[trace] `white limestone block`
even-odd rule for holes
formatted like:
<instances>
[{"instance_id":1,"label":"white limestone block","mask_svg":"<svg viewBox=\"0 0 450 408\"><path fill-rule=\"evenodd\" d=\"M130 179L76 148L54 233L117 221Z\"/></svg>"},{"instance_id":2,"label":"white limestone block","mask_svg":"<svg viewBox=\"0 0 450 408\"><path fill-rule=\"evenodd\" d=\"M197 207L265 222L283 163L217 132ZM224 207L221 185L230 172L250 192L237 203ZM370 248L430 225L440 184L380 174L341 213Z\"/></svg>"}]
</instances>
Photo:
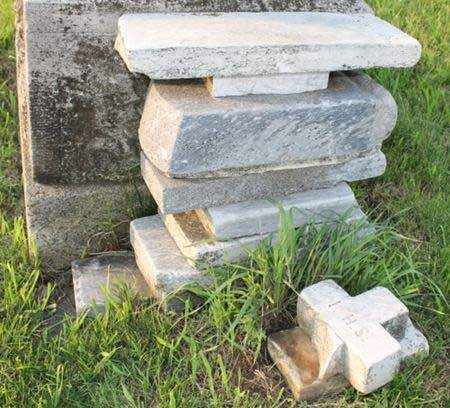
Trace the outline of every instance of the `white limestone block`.
<instances>
[{"instance_id":1,"label":"white limestone block","mask_svg":"<svg viewBox=\"0 0 450 408\"><path fill-rule=\"evenodd\" d=\"M269 200L267 199L249 201L197 210L197 215L206 229L216 238L220 240L260 234L264 234L278 230L279 225L280 207L286 212L291 212L294 226L298 227L309 223L333 223L342 219L344 215L351 221L355 221L365 216L360 210L351 188L345 182L327 189L311 190Z\"/></svg>"},{"instance_id":2,"label":"white limestone block","mask_svg":"<svg viewBox=\"0 0 450 408\"><path fill-rule=\"evenodd\" d=\"M130 241L135 253L136 262L145 279L150 286L154 297L163 302L168 295L174 292L182 290L183 286L190 283L196 283L204 285L208 284L209 280L208 276L201 271L193 267L187 262L186 258L182 255L161 221L160 216L157 215L134 220L130 224Z\"/></svg>"},{"instance_id":3,"label":"white limestone block","mask_svg":"<svg viewBox=\"0 0 450 408\"><path fill-rule=\"evenodd\" d=\"M370 14L350 14L294 12L266 12L262 13L227 13L203 14L173 13L125 14L119 20L116 48L130 71L144 74L154 79L168 79L247 76L327 72L375 67L412 67L420 58L421 46L417 41L386 22Z\"/></svg>"},{"instance_id":4,"label":"white limestone block","mask_svg":"<svg viewBox=\"0 0 450 408\"><path fill-rule=\"evenodd\" d=\"M258 76L224 77L214 77L206 78L206 85L208 90L212 96L217 97L236 96L264 94L294 94L324 89L328 87L329 72L318 73L285 74Z\"/></svg>"},{"instance_id":5,"label":"white limestone block","mask_svg":"<svg viewBox=\"0 0 450 408\"><path fill-rule=\"evenodd\" d=\"M362 393L369 393L391 381L399 369L401 354L401 345L379 324L352 313L345 313L345 310L332 308L323 316L329 328L335 332L345 344L345 354L343 371L352 386Z\"/></svg>"},{"instance_id":6,"label":"white limestone block","mask_svg":"<svg viewBox=\"0 0 450 408\"><path fill-rule=\"evenodd\" d=\"M327 280L318 283L302 290L298 299L297 309L299 326L309 334L316 348L320 367L319 378L325 378L340 374L344 374L351 384L362 393L369 393L389 382L399 370L401 364L410 360L418 355L426 355L428 351L428 344L425 338L411 323L406 306L387 289L382 287L377 287L355 297L351 297L333 281Z\"/></svg>"}]
</instances>

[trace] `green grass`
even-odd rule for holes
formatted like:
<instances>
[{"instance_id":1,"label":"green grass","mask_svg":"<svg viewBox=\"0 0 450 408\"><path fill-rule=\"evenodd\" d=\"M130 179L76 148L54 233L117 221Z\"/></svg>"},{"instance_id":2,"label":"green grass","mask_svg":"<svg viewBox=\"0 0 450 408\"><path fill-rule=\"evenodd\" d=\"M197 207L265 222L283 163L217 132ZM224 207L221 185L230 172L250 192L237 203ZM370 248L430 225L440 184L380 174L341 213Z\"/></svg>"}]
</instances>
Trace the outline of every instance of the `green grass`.
<instances>
[{"instance_id":1,"label":"green grass","mask_svg":"<svg viewBox=\"0 0 450 408\"><path fill-rule=\"evenodd\" d=\"M376 180L354 184L359 199L378 221L377 234L363 239L357 238L357 231L342 226L336 231L321 229L308 233L290 228L289 213L283 217L281 241L272 248L265 243L252 254L248 263L211 270L215 285L208 291L192 288L206 301L200 309L189 308L183 316L161 314L154 303L138 303L125 292L123 304L109 303L105 316L94 319L66 317L58 323L53 285L43 283L38 261L27 249L20 200L21 195L17 127L17 110L14 90L11 0L5 0L0 8L0 406L79 407L115 406L119 407L294 406L281 377L268 358L265 343L266 333L293 325L296 292L306 285L326 277L332 277L352 293L358 293L375 285L387 286L406 302L414 320L430 341L431 353L423 362L407 369L389 385L367 397L350 390L340 396L319 401L316 406L395 407L448 406L448 326L447 322L449 286L449 181L448 42L448 6L445 1L371 0L378 14L418 38L423 46L423 57L416 68L405 70L376 70L370 73L393 93L399 107L399 123L384 147L389 163L386 174ZM306 250L298 252L299 242L306 246Z\"/></svg>"}]
</instances>

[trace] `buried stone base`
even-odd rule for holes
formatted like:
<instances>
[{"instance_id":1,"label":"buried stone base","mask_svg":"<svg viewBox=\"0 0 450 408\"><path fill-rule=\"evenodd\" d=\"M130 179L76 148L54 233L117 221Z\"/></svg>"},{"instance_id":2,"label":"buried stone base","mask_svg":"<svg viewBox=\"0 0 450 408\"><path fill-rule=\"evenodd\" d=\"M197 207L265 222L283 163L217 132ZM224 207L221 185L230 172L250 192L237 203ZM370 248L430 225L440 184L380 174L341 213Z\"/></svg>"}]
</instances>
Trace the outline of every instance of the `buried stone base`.
<instances>
[{"instance_id":1,"label":"buried stone base","mask_svg":"<svg viewBox=\"0 0 450 408\"><path fill-rule=\"evenodd\" d=\"M132 294L143 298L147 298L151 297L151 292L149 287L145 281L137 266L132 252L126 251L120 251L110 253L92 258L85 259L72 262L72 274L74 289L76 314L79 315L86 311L88 315L93 315L104 312L107 295L114 299L118 300L121 286L129 288Z\"/></svg>"}]
</instances>

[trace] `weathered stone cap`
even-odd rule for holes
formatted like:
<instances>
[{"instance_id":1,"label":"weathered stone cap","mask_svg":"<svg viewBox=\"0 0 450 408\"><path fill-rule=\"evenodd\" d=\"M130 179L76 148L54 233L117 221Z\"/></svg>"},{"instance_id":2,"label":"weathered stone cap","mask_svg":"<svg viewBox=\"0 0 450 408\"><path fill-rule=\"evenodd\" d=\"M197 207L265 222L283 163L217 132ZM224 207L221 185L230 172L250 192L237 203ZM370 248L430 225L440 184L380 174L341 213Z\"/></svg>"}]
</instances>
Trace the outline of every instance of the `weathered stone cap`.
<instances>
[{"instance_id":1,"label":"weathered stone cap","mask_svg":"<svg viewBox=\"0 0 450 408\"><path fill-rule=\"evenodd\" d=\"M179 13L125 14L119 20L116 47L130 71L144 74L155 79L161 79L269 75L288 73L313 72L325 72L375 67L409 67L418 62L421 52L421 46L416 40L384 21L370 14L349 14L306 12L267 12L263 13L237 13L197 14Z\"/></svg>"}]
</instances>

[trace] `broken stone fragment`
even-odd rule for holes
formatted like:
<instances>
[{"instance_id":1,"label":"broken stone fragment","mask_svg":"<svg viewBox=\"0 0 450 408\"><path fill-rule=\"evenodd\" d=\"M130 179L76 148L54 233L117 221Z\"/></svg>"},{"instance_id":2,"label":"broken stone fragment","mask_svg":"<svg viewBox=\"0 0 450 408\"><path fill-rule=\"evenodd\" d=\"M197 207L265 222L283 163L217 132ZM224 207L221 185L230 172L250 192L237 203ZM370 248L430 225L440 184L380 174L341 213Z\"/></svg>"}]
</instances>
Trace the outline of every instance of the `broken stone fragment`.
<instances>
[{"instance_id":1,"label":"broken stone fragment","mask_svg":"<svg viewBox=\"0 0 450 408\"><path fill-rule=\"evenodd\" d=\"M298 296L297 315L299 326L310 341L305 347L313 350L317 360L316 378L321 382L342 374L359 392L369 393L388 383L398 372L401 366L413 359L428 353L428 344L425 338L411 323L406 306L400 301L386 288L377 287L355 297L350 296L332 280L325 280L304 289ZM303 380L297 378L296 383L292 381L293 376L284 368L280 368L294 392L295 395L300 395L299 390L305 387ZM301 348L304 342L303 338L297 342L294 338L289 341L294 344L284 345L284 354L297 347ZM269 345L269 350L276 363L280 353L274 354ZM299 371L305 370L305 366L300 363L294 368Z\"/></svg>"},{"instance_id":2,"label":"broken stone fragment","mask_svg":"<svg viewBox=\"0 0 450 408\"><path fill-rule=\"evenodd\" d=\"M327 72L375 67L411 67L419 60L421 48L418 42L390 24L370 14L305 13L297 12L260 13L170 14L125 14L119 19L116 48L131 72L144 74L154 79L168 79L293 74L308 72Z\"/></svg>"},{"instance_id":3,"label":"broken stone fragment","mask_svg":"<svg viewBox=\"0 0 450 408\"><path fill-rule=\"evenodd\" d=\"M395 126L397 115L396 104L389 92L365 75L354 73L336 73L331 76L328 89L309 93L285 95L256 95L213 99L202 82L152 82L141 121L139 133L140 145L145 155L164 175L174 178L192 178L235 177L251 173L340 164L346 162L379 148Z\"/></svg>"},{"instance_id":4,"label":"broken stone fragment","mask_svg":"<svg viewBox=\"0 0 450 408\"><path fill-rule=\"evenodd\" d=\"M142 153L141 157L141 171L145 182L158 205L160 212L165 214L176 213L251 200L260 199L271 199L304 191L331 187L341 182L347 182L376 177L384 172L386 164L385 155L377 150L371 153L343 163L269 172L248 174L237 177L198 179L175 179L164 176Z\"/></svg>"},{"instance_id":5,"label":"broken stone fragment","mask_svg":"<svg viewBox=\"0 0 450 408\"><path fill-rule=\"evenodd\" d=\"M142 275L137 266L132 252L122 251L120 252L113 252L98 256L72 262L72 273L74 289L76 312L78 316L85 311L91 316L104 311L107 295L118 301L121 288L128 287L132 294L143 298L147 298L151 297L151 292L149 287Z\"/></svg>"}]
</instances>

